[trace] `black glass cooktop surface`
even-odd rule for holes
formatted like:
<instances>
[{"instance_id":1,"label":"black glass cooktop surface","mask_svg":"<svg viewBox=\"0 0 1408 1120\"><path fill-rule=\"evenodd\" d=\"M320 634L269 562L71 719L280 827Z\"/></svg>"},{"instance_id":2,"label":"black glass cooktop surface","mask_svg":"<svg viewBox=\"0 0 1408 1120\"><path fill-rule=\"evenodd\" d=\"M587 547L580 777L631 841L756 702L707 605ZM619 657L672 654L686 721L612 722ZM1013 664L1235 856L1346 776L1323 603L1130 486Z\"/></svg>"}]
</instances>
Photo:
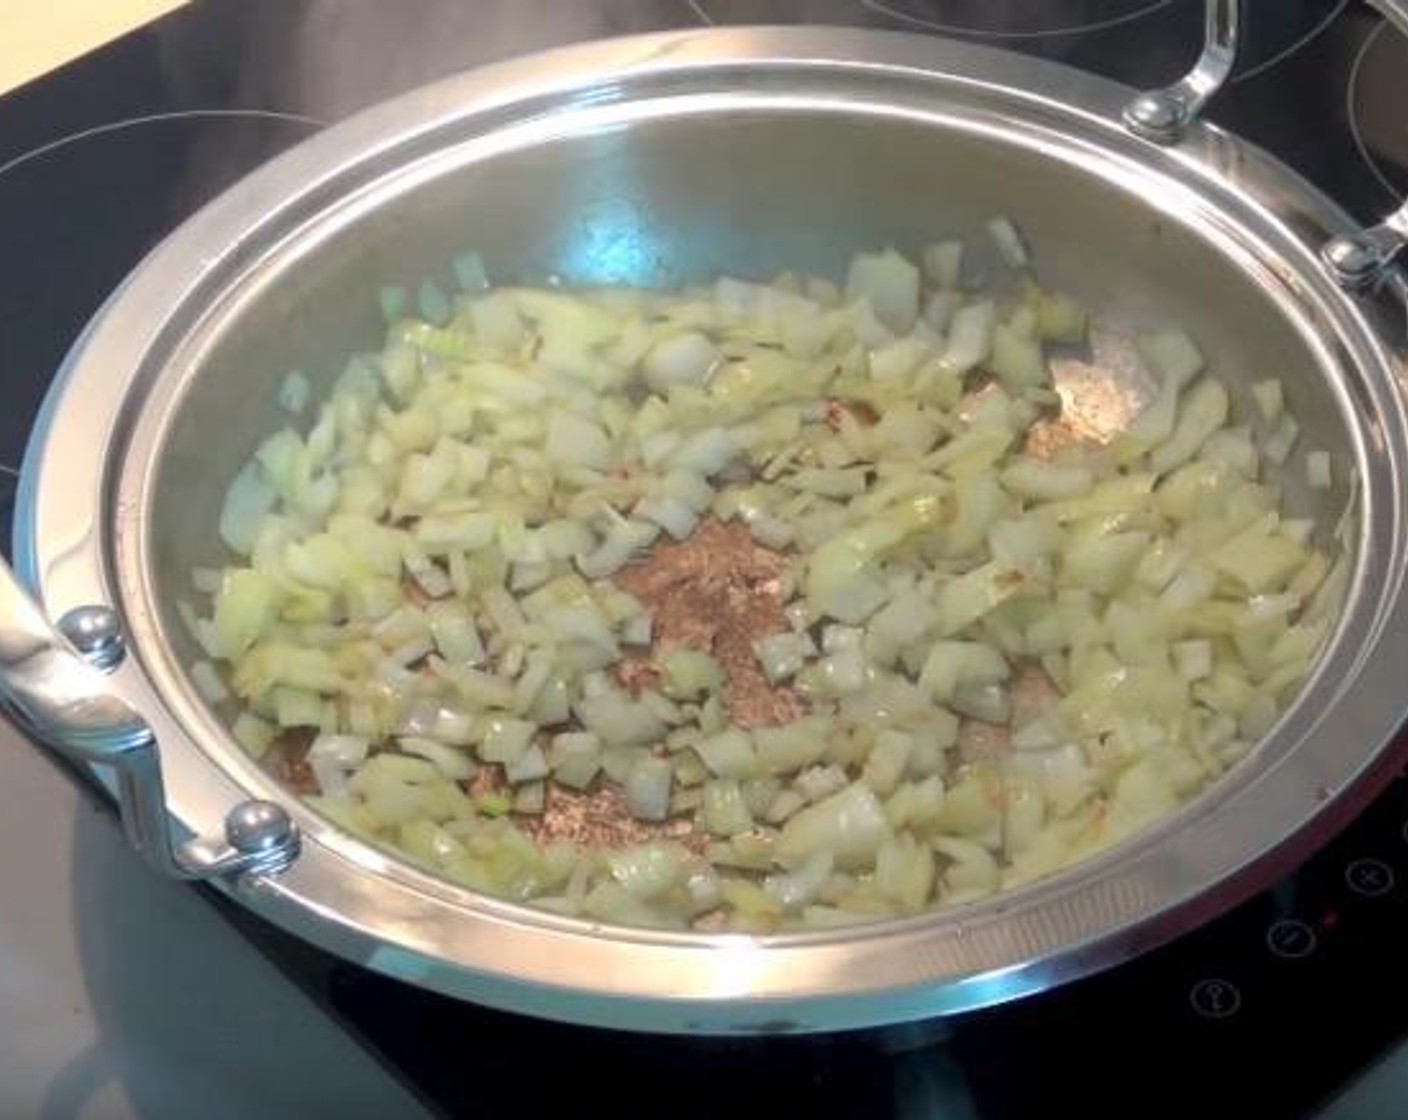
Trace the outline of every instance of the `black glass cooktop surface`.
<instances>
[{"instance_id":1,"label":"black glass cooktop surface","mask_svg":"<svg viewBox=\"0 0 1408 1120\"><path fill-rule=\"evenodd\" d=\"M567 1027L450 1002L332 960L241 914L231 917L422 1095L434 1115L561 1117L594 1106L610 1116L1101 1117L1315 1115L1408 1034L1408 785L1400 779L1336 841L1278 886L1177 943L1066 989L945 1022L889 1032L796 1039L664 1039ZM838 23L950 36L1060 60L1145 87L1176 78L1197 52L1202 17L1199 0L472 0L204 0L0 100L0 501L10 505L26 435L49 381L84 322L149 247L214 193L278 151L370 103L433 78L515 53L598 36L711 24ZM1408 45L1352 0L1251 0L1246 44L1230 87L1216 100L1211 118L1268 148L1363 219L1380 217L1408 190Z\"/></svg>"}]
</instances>

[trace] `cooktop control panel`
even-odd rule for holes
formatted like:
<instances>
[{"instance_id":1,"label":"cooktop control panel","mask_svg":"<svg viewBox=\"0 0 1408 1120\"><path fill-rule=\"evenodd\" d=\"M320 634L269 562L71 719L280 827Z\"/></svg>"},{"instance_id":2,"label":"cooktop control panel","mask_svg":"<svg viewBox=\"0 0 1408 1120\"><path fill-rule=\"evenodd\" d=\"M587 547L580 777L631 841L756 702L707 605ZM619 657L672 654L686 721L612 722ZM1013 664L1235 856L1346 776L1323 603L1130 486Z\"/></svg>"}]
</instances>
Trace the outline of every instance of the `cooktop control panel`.
<instances>
[{"instance_id":1,"label":"cooktop control panel","mask_svg":"<svg viewBox=\"0 0 1408 1120\"><path fill-rule=\"evenodd\" d=\"M992 1102L981 1115L1032 1115L1053 1085L1069 1079L1075 1052L1087 1051L1111 1083L1124 1086L1131 1115L1222 1115L1234 1105L1252 1109L1247 1116L1302 1116L1402 1040L1408 968L1408 778L1400 774L1372 808L1291 877L1191 935L1116 970L1061 991L979 1017L955 1034L976 1094Z\"/></svg>"},{"instance_id":2,"label":"cooktop control panel","mask_svg":"<svg viewBox=\"0 0 1408 1120\"><path fill-rule=\"evenodd\" d=\"M715 1119L729 1114L947 1120L1079 1115L1083 1120L1240 1115L1268 1118L1309 1116L1403 1040L1408 1023L1408 777L1399 776L1366 814L1292 876L1190 935L1098 976L1040 995L953 1019L876 1032L784 1038L667 1038L551 1024L462 1004L330 959L239 912L230 915L377 1054L447 1115L563 1115L576 1106L582 1087L608 1079L630 1095L620 1115L637 1115L639 1101L669 1102L671 1116ZM542 1077L543 1056L551 1055L552 1077Z\"/></svg>"}]
</instances>

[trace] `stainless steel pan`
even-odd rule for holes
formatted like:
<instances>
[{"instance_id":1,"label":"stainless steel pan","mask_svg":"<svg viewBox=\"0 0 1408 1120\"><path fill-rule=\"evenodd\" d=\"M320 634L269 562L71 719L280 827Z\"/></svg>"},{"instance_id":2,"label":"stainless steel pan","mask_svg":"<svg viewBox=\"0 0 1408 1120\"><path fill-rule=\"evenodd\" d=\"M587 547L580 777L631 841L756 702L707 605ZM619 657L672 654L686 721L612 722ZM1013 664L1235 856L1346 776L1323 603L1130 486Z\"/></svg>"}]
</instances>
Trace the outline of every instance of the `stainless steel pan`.
<instances>
[{"instance_id":1,"label":"stainless steel pan","mask_svg":"<svg viewBox=\"0 0 1408 1120\"><path fill-rule=\"evenodd\" d=\"M192 218L137 269L76 343L48 400L25 461L17 533L21 587L0 572L0 689L41 741L103 774L134 842L163 873L213 880L255 910L324 947L431 989L524 1011L591 1023L675 1031L784 1031L858 1026L937 1015L1015 997L1102 968L1186 930L1284 871L1364 804L1396 764L1383 749L1407 708L1408 604L1402 584L1408 547L1405 279L1392 262L1408 238L1408 208L1367 232L1268 155L1194 118L1232 66L1237 6L1211 0L1207 51L1184 83L1147 95L1054 64L931 39L844 30L718 30L610 41L513 61L419 90L340 125L269 164ZM1008 895L923 917L834 932L756 938L607 928L477 896L367 847L315 815L236 749L183 670L194 655L173 610L192 566L220 561L214 526L224 484L274 420L278 376L295 367L331 376L340 355L376 340L376 287L443 268L452 247L477 247L497 277L528 282L675 284L725 272L769 276L786 267L835 274L852 251L887 244L913 247L1001 212L1015 216L1039 252L1045 278L1083 298L1109 327L1094 339L1094 368L1102 378L1132 378L1128 337L1155 322L1191 323L1240 398L1258 377L1280 376L1314 446L1330 449L1356 484L1317 498L1285 476L1292 505L1332 519L1347 501L1355 506L1354 575L1337 632L1299 700L1248 761L1159 827L1091 861ZM1396 2L1376 2L1406 32L1408 16Z\"/></svg>"}]
</instances>

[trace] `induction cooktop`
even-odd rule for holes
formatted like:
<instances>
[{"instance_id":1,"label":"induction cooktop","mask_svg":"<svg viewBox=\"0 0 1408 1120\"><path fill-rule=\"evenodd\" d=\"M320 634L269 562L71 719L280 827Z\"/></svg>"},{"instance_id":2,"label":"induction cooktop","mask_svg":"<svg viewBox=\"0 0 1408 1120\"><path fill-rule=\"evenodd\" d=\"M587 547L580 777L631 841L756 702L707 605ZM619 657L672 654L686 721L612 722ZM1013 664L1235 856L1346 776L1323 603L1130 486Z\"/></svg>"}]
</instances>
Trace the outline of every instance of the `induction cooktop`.
<instances>
[{"instance_id":1,"label":"induction cooktop","mask_svg":"<svg viewBox=\"0 0 1408 1120\"><path fill-rule=\"evenodd\" d=\"M1068 988L950 1020L884 1032L786 1039L667 1039L557 1025L451 1002L329 958L240 911L229 917L420 1095L434 1116L520 1117L580 1115L588 1098L610 1116L1007 1117L1310 1116L1346 1097L1366 1071L1408 1044L1408 780L1400 778L1338 839L1275 887L1178 942ZM406 0L201 0L0 100L0 468L0 519L7 527L22 446L47 384L85 321L148 248L213 194L280 150L368 104L434 78L507 55L599 36L715 24L833 23L942 35L1051 58L1146 88L1180 77L1200 47L1202 0ZM1251 0L1239 67L1209 117L1272 151L1363 220L1378 219L1408 193L1408 44L1354 0Z\"/></svg>"}]
</instances>

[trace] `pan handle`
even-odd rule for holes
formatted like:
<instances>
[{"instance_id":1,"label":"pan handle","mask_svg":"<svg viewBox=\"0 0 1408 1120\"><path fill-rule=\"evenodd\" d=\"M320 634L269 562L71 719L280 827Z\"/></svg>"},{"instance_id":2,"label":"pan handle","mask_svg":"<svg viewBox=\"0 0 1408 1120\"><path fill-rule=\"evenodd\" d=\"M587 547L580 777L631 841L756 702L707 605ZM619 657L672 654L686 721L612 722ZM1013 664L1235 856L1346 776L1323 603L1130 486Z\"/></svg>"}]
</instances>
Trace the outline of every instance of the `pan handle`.
<instances>
[{"instance_id":1,"label":"pan handle","mask_svg":"<svg viewBox=\"0 0 1408 1120\"><path fill-rule=\"evenodd\" d=\"M1167 88L1140 93L1123 110L1123 121L1130 132L1159 145L1174 145L1182 139L1206 105L1231 74L1238 47L1243 0L1206 0L1204 51L1188 75ZM1326 268L1340 286L1354 291L1371 289L1387 278L1399 257L1408 257L1408 200L1380 223L1330 238L1319 252ZM1404 35L1408 37L1408 0L1365 0Z\"/></svg>"},{"instance_id":2,"label":"pan handle","mask_svg":"<svg viewBox=\"0 0 1408 1120\"><path fill-rule=\"evenodd\" d=\"M1330 239L1321 249L1322 260L1340 285L1351 290L1361 290L1373 288L1386 278L1399 258L1408 258L1408 200L1381 222L1352 233L1339 235ZM1370 6L1379 11L1390 25L1408 38L1408 4L1403 0L1367 0Z\"/></svg>"},{"instance_id":3,"label":"pan handle","mask_svg":"<svg viewBox=\"0 0 1408 1120\"><path fill-rule=\"evenodd\" d=\"M1162 145L1172 145L1182 139L1209 101L1226 81L1234 66L1241 34L1241 0L1206 0L1203 50L1191 71L1176 83L1162 89L1140 93L1124 108L1123 119L1126 127L1143 138Z\"/></svg>"},{"instance_id":4,"label":"pan handle","mask_svg":"<svg viewBox=\"0 0 1408 1120\"><path fill-rule=\"evenodd\" d=\"M271 802L251 800L236 805L227 816L221 841L199 838L178 844L167 813L162 775L154 733L143 718L109 688L101 670L115 666L122 649L115 613L105 607L84 607L69 613L56 629L20 584L6 563L0 559L0 697L38 739L70 763L111 767L117 780L119 810L126 839L159 871L179 879L202 880L274 874L287 868L298 855L301 837L284 808Z\"/></svg>"}]
</instances>

